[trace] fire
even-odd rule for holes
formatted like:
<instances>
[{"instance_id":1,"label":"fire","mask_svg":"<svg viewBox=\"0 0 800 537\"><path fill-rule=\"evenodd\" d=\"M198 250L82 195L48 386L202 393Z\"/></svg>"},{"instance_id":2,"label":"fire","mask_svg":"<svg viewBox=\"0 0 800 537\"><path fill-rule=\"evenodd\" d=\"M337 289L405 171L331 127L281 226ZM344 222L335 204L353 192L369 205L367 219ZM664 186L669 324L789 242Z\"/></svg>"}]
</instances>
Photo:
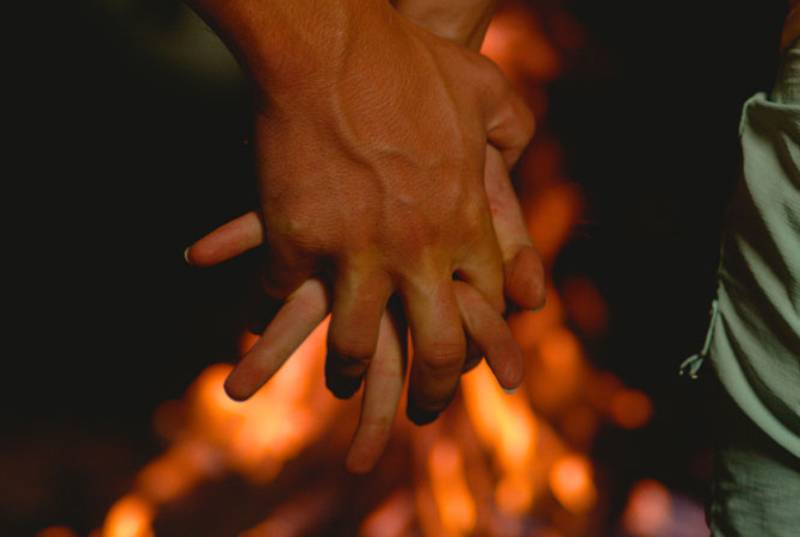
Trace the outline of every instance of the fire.
<instances>
[{"instance_id":1,"label":"fire","mask_svg":"<svg viewBox=\"0 0 800 537\"><path fill-rule=\"evenodd\" d=\"M408 491L400 489L387 499L364 520L359 532L359 537L400 537L406 534L412 522L414 515L414 505L412 496Z\"/></svg>"},{"instance_id":2,"label":"fire","mask_svg":"<svg viewBox=\"0 0 800 537\"><path fill-rule=\"evenodd\" d=\"M637 537L646 537L660 535L662 531L671 521L672 500L669 492L662 484L652 480L645 480L636 484L631 491L627 507L623 516L623 525L630 534Z\"/></svg>"},{"instance_id":3,"label":"fire","mask_svg":"<svg viewBox=\"0 0 800 537\"><path fill-rule=\"evenodd\" d=\"M156 416L155 428L171 443L164 453L141 469L132 492L112 505L99 537L153 537L152 524L162 507L189 496L197 486L217 476L240 475L256 490L268 489L294 459L309 461L311 470L293 473L264 508L265 519L242 534L247 537L304 535L317 530L343 506L342 496L356 492L368 498L374 488L390 483L359 516L358 534L362 537L397 537L420 534L429 537L479 535L513 537L526 535L578 537L596 516L599 493L589 455L592 438L605 418L625 428L642 427L652 417L652 404L645 394L627 388L612 375L594 370L570 321L584 334L597 338L607 327L608 311L601 295L587 279L573 278L560 290L550 286L545 310L512 316L510 325L530 361L527 381L514 395L502 391L485 362L463 377L461 394L438 422L425 428L397 427L401 447L376 471L375 481L344 489L344 480L315 475L315 468L344 462L344 443L335 441L343 423L354 423L357 406L336 401L325 391L322 380L327 323L322 324L256 396L243 403L230 401L222 386L231 366L219 364L206 369L191 385L183 402L169 402ZM564 179L562 157L556 140L540 135L522 166L521 197L533 239L549 269L581 216L583 201L578 188ZM529 8L517 5L499 15L491 27L483 50L509 74L541 119L546 110L545 86L565 65L556 42ZM635 489L625 516L626 526L635 534L641 527L657 525L666 508L659 487L647 482ZM560 41L574 47L580 42L580 32L561 15L557 27L571 29ZM43 530L38 537L69 537L67 531L56 527ZM242 340L243 350L254 344L254 336Z\"/></svg>"},{"instance_id":4,"label":"fire","mask_svg":"<svg viewBox=\"0 0 800 537\"><path fill-rule=\"evenodd\" d=\"M649 421L653 412L652 404L648 396L641 391L626 389L623 388L617 391L612 397L610 404L610 412L612 417L617 424L624 428L633 429L641 427Z\"/></svg>"},{"instance_id":5,"label":"fire","mask_svg":"<svg viewBox=\"0 0 800 537\"><path fill-rule=\"evenodd\" d=\"M486 448L492 453L499 475L495 491L495 499L502 510L509 513L525 513L533 502L535 484L530 471L535 467L536 445L538 428L535 416L526 401L522 390L512 397L508 395L498 386L487 365L484 363L463 378L463 388L466 408L478 435Z\"/></svg>"},{"instance_id":6,"label":"fire","mask_svg":"<svg viewBox=\"0 0 800 537\"><path fill-rule=\"evenodd\" d=\"M134 495L124 497L114 504L108 514L102 530L102 537L155 537L151 525L155 513L153 506L141 497Z\"/></svg>"},{"instance_id":7,"label":"fire","mask_svg":"<svg viewBox=\"0 0 800 537\"><path fill-rule=\"evenodd\" d=\"M585 513L595 505L597 498L597 492L593 481L591 464L584 456L573 454L562 456L551 468L549 478L550 487L554 496L565 508L574 513Z\"/></svg>"},{"instance_id":8,"label":"fire","mask_svg":"<svg viewBox=\"0 0 800 537\"><path fill-rule=\"evenodd\" d=\"M37 533L36 537L77 537L77 535L70 529L66 527L62 526L52 526L42 530Z\"/></svg>"},{"instance_id":9,"label":"fire","mask_svg":"<svg viewBox=\"0 0 800 537\"><path fill-rule=\"evenodd\" d=\"M470 535L474 529L476 521L476 507L465 478L463 458L458 446L453 442L445 438L440 438L435 443L428 459L428 467L434 499L437 505L442 525L449 536Z\"/></svg>"}]
</instances>

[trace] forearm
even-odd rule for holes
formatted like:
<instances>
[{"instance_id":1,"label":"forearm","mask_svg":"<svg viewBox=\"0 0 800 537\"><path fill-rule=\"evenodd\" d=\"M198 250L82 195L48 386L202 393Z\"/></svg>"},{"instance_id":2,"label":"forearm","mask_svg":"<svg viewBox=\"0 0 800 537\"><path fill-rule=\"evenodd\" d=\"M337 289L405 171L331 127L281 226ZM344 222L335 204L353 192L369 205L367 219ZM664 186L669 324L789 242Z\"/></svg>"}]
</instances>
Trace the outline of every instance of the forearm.
<instances>
[{"instance_id":1,"label":"forearm","mask_svg":"<svg viewBox=\"0 0 800 537\"><path fill-rule=\"evenodd\" d=\"M781 48L784 51L796 40L800 37L800 0L791 0L790 3L789 12L785 23L781 40Z\"/></svg>"},{"instance_id":2,"label":"forearm","mask_svg":"<svg viewBox=\"0 0 800 537\"><path fill-rule=\"evenodd\" d=\"M350 42L364 24L374 24L387 4L384 0L187 0L185 1L218 33L237 58L247 74L262 88L267 87L275 81L304 77L312 74L320 76L329 71L333 72L346 56Z\"/></svg>"}]
</instances>

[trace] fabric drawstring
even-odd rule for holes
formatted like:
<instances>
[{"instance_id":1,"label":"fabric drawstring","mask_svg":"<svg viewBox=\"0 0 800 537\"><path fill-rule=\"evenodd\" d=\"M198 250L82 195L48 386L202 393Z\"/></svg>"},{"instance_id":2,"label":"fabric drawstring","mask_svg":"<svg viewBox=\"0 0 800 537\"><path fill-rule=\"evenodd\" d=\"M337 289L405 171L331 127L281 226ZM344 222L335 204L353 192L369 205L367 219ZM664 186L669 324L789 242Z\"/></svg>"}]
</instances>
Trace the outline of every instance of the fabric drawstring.
<instances>
[{"instance_id":1,"label":"fabric drawstring","mask_svg":"<svg viewBox=\"0 0 800 537\"><path fill-rule=\"evenodd\" d=\"M699 376L699 372L703 365L709 353L710 349L719 308L718 300L714 299L711 304L710 315L710 324L706 334L704 344L700 352L691 356L684 360L680 366L679 371L679 376L686 376L695 381Z\"/></svg>"}]
</instances>

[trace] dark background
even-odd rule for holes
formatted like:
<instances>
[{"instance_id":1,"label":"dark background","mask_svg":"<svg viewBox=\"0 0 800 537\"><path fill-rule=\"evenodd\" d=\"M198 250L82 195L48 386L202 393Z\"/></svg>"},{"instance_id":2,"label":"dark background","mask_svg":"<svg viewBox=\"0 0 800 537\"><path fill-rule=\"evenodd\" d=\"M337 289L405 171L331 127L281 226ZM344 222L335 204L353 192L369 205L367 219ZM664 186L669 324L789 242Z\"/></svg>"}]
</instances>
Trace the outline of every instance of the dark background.
<instances>
[{"instance_id":1,"label":"dark background","mask_svg":"<svg viewBox=\"0 0 800 537\"><path fill-rule=\"evenodd\" d=\"M50 523L64 523L82 532L100 524L104 510L128 484L114 476L99 484L82 478L85 468L128 476L160 448L149 428L152 414L159 402L180 397L188 383L209 363L234 359L249 270L247 258L210 271L193 270L183 264L182 249L208 230L251 207L256 196L249 161L249 92L240 79L213 68L197 68L162 52L176 43L166 38L180 19L179 3L150 0L115 9L110 2L59 3L37 14L35 32L28 29L13 54L21 60L16 85L22 95L11 103L5 236L4 373L0 409L0 516L13 524L3 535L25 535ZM699 499L703 496L708 439L701 384L689 385L676 377L678 363L702 345L725 204L738 173L737 128L741 104L752 92L769 90L776 68L779 33L786 7L782 0L637 2L574 0L563 3L587 31L588 45L568 58L568 73L550 87L549 127L562 141L570 176L584 191L589 211L556 265L556 283L571 274L588 274L610 304L610 335L593 347L596 364L651 394L657 407L653 424L636 433L607 431L598 438L595 454L621 476L620 485L642 477L654 477Z\"/></svg>"}]
</instances>

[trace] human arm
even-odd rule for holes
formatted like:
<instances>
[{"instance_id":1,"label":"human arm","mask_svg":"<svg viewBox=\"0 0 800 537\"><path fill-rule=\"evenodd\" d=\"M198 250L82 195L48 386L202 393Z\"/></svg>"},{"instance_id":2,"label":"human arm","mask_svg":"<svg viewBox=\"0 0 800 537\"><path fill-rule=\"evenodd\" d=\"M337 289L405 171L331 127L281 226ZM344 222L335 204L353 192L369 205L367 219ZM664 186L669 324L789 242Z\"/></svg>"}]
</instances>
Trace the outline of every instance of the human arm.
<instances>
[{"instance_id":1,"label":"human arm","mask_svg":"<svg viewBox=\"0 0 800 537\"><path fill-rule=\"evenodd\" d=\"M503 284L497 262L480 251L492 250L481 243L494 241L496 229L503 260L519 246L519 240L528 241L511 186L500 183L491 188L483 178L496 177L508 181L501 150L510 164L521 151L530 135L530 120L520 102L514 100L495 68L485 60L426 34L407 22L391 20L406 32L379 46L360 34L351 47L357 49L364 38L369 45L366 56L356 50L347 51L348 58L357 60L358 69L346 74L346 61L332 72L344 80L325 80L326 72L316 73L310 81L298 78L289 99L269 92L270 77L259 78L267 89L264 101L271 107L259 113L257 123L262 192L267 194L260 217L254 213L225 226L190 250L190 259L197 265L211 264L266 242L269 254L267 291L288 301L267 328L259 345L245 357L227 386L234 396L245 397L264 382L331 307L322 285L312 277L321 275L333 290L332 355L345 365L355 352L342 352L341 338L347 338L347 306L337 314L336 299L362 301L350 309L362 313L372 308L367 324L361 319L351 324L358 336L379 331L368 326L372 319L380 318L386 296L376 299L374 281L358 285L358 272L340 269L360 253L347 250L376 229L390 238L403 237L420 220L437 235L458 235L458 230L479 227L468 241L468 251L461 257L469 268L450 265L437 278L424 277L413 282L412 289L404 293L403 285L416 268L408 265L418 254L452 254L452 243L414 244L418 236L406 241L372 244L373 251L384 252L391 259L366 265L381 277L390 274L403 298L415 345L415 370L412 373L409 413L415 421L428 421L448 402L463 364L463 322L468 332L479 343L504 386L512 387L520 370L503 370L504 365L521 366L518 353L498 312L503 300L486 302ZM388 180L382 189L394 195L407 194L411 213L403 213L400 219L381 220L392 216L380 195L352 197L367 190L376 178L348 162L348 152L359 155L359 147L368 148L377 141L408 149L408 139L386 139L387 127L411 121L406 136L425 143L406 159L410 164L428 160L440 161L435 174L423 168L415 170L416 179L398 177L403 161L384 164L374 158L374 167ZM344 371L357 380L371 358L365 395L365 413L381 405L379 411L371 413L366 422L382 423L396 396L398 375L385 374L380 377L395 386L392 390L370 389L377 371L388 369L372 367L379 355L371 342ZM398 42L409 41L447 72L444 82L462 100L464 90L478 91L474 98L457 103L436 98L436 91L417 91L383 78L427 84L422 76L431 63L414 59ZM541 300L541 268L535 254L510 257L505 265L506 276L520 258L531 270L511 270L511 280L525 285L511 286L522 299L514 301L534 308ZM352 82L361 83L336 103L361 121L353 122L354 131L366 126L369 135L345 131L341 137L317 132L319 122L333 126L336 133L337 114L331 114L326 97ZM463 121L463 114L482 109L481 102L488 97L503 104L494 110L494 121L484 125L481 141L462 136L458 131L441 131ZM290 226L310 233L299 247L293 237L283 236L284 217L296 219ZM332 244L319 232L335 229L346 241ZM438 353L461 354L436 358L431 369L428 357ZM453 268L469 283L451 281ZM460 213L477 201L480 211ZM269 63L259 68L261 73L275 72ZM294 195L294 204L283 205L287 193ZM494 156L483 159L489 141ZM500 231L516 224L516 235ZM448 190L459 195L448 204ZM337 259L330 255L331 248L342 253ZM436 348L426 356L425 343ZM445 172L459 168L458 177ZM334 175L341 180L331 184L328 179ZM444 110L456 116L441 118ZM315 100L305 100L308 89ZM298 179L286 185L286 177ZM394 64L384 55L389 50ZM448 307L450 314L435 308ZM414 288L421 281L424 291ZM320 150L330 152L320 159ZM367 161L375 155L361 155Z\"/></svg>"}]
</instances>

